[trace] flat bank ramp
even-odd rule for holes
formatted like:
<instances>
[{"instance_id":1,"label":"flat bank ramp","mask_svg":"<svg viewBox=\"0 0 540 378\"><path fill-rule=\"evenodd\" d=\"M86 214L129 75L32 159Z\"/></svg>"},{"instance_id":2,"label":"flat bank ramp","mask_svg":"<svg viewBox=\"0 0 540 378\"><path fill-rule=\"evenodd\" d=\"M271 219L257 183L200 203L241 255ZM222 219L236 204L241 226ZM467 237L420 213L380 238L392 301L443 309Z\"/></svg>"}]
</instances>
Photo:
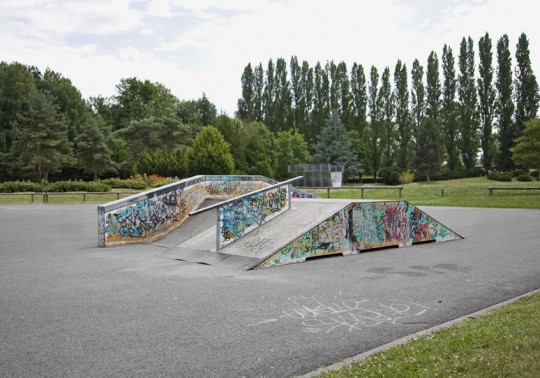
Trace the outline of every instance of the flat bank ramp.
<instances>
[{"instance_id":1,"label":"flat bank ramp","mask_svg":"<svg viewBox=\"0 0 540 378\"><path fill-rule=\"evenodd\" d=\"M407 201L302 199L294 199L290 210L216 252L216 227L217 215L214 209L194 216L172 234L182 234L176 245L160 255L163 257L235 269L246 270L303 262L310 258L335 254L357 254L364 250L383 248L393 246L404 247L419 243L462 239L462 237Z\"/></svg>"},{"instance_id":2,"label":"flat bank ramp","mask_svg":"<svg viewBox=\"0 0 540 378\"><path fill-rule=\"evenodd\" d=\"M216 252L216 211L212 210L196 215L187 221L169 236L182 242L160 255L162 257L216 266L226 267L234 269L247 270L254 268L276 252L295 240L301 235L323 222L351 202L351 200L293 199L291 209L238 240ZM190 238L176 236L188 234Z\"/></svg>"}]
</instances>

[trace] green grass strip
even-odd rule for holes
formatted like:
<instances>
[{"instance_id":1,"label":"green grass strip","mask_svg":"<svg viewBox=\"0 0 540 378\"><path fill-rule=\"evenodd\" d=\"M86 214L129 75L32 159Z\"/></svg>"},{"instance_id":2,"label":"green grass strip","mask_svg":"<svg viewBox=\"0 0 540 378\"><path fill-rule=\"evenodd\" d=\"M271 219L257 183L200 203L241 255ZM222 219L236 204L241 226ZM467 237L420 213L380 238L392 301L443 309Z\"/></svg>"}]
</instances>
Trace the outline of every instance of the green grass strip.
<instances>
[{"instance_id":1,"label":"green grass strip","mask_svg":"<svg viewBox=\"0 0 540 378\"><path fill-rule=\"evenodd\" d=\"M341 369L320 375L325 378L362 377L523 377L538 377L540 370L540 292L520 299L511 304L457 325L413 340L402 345L375 354L364 360L346 366Z\"/></svg>"}]
</instances>

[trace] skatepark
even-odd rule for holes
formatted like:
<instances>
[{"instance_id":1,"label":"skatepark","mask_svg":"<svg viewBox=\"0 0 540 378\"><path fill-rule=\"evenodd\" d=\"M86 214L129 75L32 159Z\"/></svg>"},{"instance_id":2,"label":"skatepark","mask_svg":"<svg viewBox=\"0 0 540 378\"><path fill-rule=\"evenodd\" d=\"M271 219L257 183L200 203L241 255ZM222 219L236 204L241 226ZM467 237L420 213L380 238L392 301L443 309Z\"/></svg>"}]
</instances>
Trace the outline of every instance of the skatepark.
<instances>
[{"instance_id":1,"label":"skatepark","mask_svg":"<svg viewBox=\"0 0 540 378\"><path fill-rule=\"evenodd\" d=\"M144 243L123 243L119 235L105 239L120 241L115 247L98 246L104 239L95 236L111 229L99 213L96 221L96 205L36 205L0 206L0 283L3 287L1 300L0 367L4 376L163 376L280 377L306 374L334 363L540 288L540 255L537 246L540 212L536 210L425 207L404 212L423 214L441 222L458 237L445 242L417 242L407 240L390 244L407 248L373 248L349 235L348 245L318 243L315 249L326 251L304 256L301 263L273 265L264 269L252 269L254 255L271 245L270 251L282 250L310 231L342 209L366 209L364 203L350 207L350 202L290 198L288 213L228 244L221 246L215 225L220 209L203 197L197 209L211 208L199 214L187 215L198 210L179 206L186 214L184 223ZM310 223L299 230L290 224L292 218ZM272 232L286 240L278 246L271 236ZM289 230L278 222L289 216ZM133 238L138 228L133 228L124 237ZM215 258L218 253L238 257ZM230 252L233 248L243 251L241 255ZM314 221L307 214L319 214ZM409 236L410 226L404 226Z\"/></svg>"}]
</instances>

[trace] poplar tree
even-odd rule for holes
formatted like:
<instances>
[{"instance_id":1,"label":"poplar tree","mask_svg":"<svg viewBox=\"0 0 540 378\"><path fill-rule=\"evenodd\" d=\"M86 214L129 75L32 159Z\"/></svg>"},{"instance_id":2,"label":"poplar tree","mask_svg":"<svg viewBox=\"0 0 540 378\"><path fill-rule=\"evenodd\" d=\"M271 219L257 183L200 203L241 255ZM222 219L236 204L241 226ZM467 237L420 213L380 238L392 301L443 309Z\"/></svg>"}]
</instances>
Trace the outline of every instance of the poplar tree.
<instances>
[{"instance_id":1,"label":"poplar tree","mask_svg":"<svg viewBox=\"0 0 540 378\"><path fill-rule=\"evenodd\" d=\"M301 84L303 96L304 106L302 126L301 131L303 135L306 135L309 129L310 125L311 117L311 113L313 106L313 87L314 85L313 68L309 67L308 61L303 61L302 65L301 78Z\"/></svg>"},{"instance_id":2,"label":"poplar tree","mask_svg":"<svg viewBox=\"0 0 540 378\"><path fill-rule=\"evenodd\" d=\"M441 111L442 115L442 129L444 136L444 140L447 157L447 162L449 170L455 170L460 164L457 146L458 127L457 126L457 104L455 100L456 95L457 85L455 66L455 61L452 50L449 46L444 44L442 61L443 73L442 107Z\"/></svg>"},{"instance_id":3,"label":"poplar tree","mask_svg":"<svg viewBox=\"0 0 540 378\"><path fill-rule=\"evenodd\" d=\"M239 119L250 122L253 118L253 116L254 108L253 110L254 94L254 76L252 68L250 62L245 68L241 78L242 93L242 97L238 101L238 105L237 115Z\"/></svg>"},{"instance_id":4,"label":"poplar tree","mask_svg":"<svg viewBox=\"0 0 540 378\"><path fill-rule=\"evenodd\" d=\"M383 139L383 156L384 160L383 163L385 167L390 167L394 161L395 139L395 132L393 120L395 111L395 101L390 82L390 71L389 67L386 67L382 74L378 100L380 103L380 107L382 116L381 121L381 135Z\"/></svg>"},{"instance_id":5,"label":"poplar tree","mask_svg":"<svg viewBox=\"0 0 540 378\"><path fill-rule=\"evenodd\" d=\"M289 82L287 76L287 66L286 61L282 58L278 58L276 62L275 80L274 81L275 89L274 112L274 134L278 131L287 130L293 128L293 122L294 124L293 115L291 109L291 94L289 86Z\"/></svg>"},{"instance_id":6,"label":"poplar tree","mask_svg":"<svg viewBox=\"0 0 540 378\"><path fill-rule=\"evenodd\" d=\"M397 151L397 166L403 171L408 170L411 165L412 152L410 148L411 140L410 114L409 111L409 101L408 78L406 65L399 60L397 61L394 73L394 81L395 85L394 90L394 95L396 102L395 116L397 129L397 140L398 144Z\"/></svg>"},{"instance_id":7,"label":"poplar tree","mask_svg":"<svg viewBox=\"0 0 540 378\"><path fill-rule=\"evenodd\" d=\"M318 61L314 70L313 104L312 120L309 132L306 136L310 145L316 144L316 139L330 115L329 106L329 82L327 72Z\"/></svg>"},{"instance_id":8,"label":"poplar tree","mask_svg":"<svg viewBox=\"0 0 540 378\"><path fill-rule=\"evenodd\" d=\"M540 101L538 84L531 66L529 43L526 33L522 33L519 38L516 48L516 64L514 85L515 91L515 116L517 136L521 135L527 121L537 116Z\"/></svg>"},{"instance_id":9,"label":"poplar tree","mask_svg":"<svg viewBox=\"0 0 540 378\"><path fill-rule=\"evenodd\" d=\"M499 145L499 149L495 157L496 166L499 171L507 171L511 170L515 167L510 149L514 144L514 139L518 137L512 119L514 112L514 104L512 100L513 91L512 78L512 70L511 55L509 49L509 41L507 35L503 35L498 41L497 46L497 59L498 65L496 81L496 117L498 129Z\"/></svg>"},{"instance_id":10,"label":"poplar tree","mask_svg":"<svg viewBox=\"0 0 540 378\"><path fill-rule=\"evenodd\" d=\"M380 168L381 156L381 113L380 104L378 100L379 96L378 94L379 76L377 68L373 65L370 70L369 94L368 101L370 122L365 131L368 140L367 147L371 169L373 173L375 180L377 179L377 174Z\"/></svg>"},{"instance_id":11,"label":"poplar tree","mask_svg":"<svg viewBox=\"0 0 540 378\"><path fill-rule=\"evenodd\" d=\"M412 135L416 138L419 129L422 121L425 116L425 95L424 74L424 68L416 58L413 63L411 74L412 85L411 90L411 107Z\"/></svg>"},{"instance_id":12,"label":"poplar tree","mask_svg":"<svg viewBox=\"0 0 540 378\"><path fill-rule=\"evenodd\" d=\"M482 160L486 175L492 167L493 158L495 151L494 140L492 131L493 127L494 117L495 91L493 87L492 43L488 33L479 39L479 77L477 81L478 85L479 105L479 110L481 126L481 136Z\"/></svg>"},{"instance_id":13,"label":"poplar tree","mask_svg":"<svg viewBox=\"0 0 540 378\"><path fill-rule=\"evenodd\" d=\"M264 82L264 71L261 63L255 67L253 74L253 119L256 121L262 122L264 117L263 106Z\"/></svg>"},{"instance_id":14,"label":"poplar tree","mask_svg":"<svg viewBox=\"0 0 540 378\"><path fill-rule=\"evenodd\" d=\"M460 138L459 142L460 150L464 164L467 169L472 169L475 165L479 139L478 128L478 120L477 97L475 82L475 67L473 42L471 38L465 39L465 36L460 44L459 66L460 72L458 80L458 95L460 102Z\"/></svg>"},{"instance_id":15,"label":"poplar tree","mask_svg":"<svg viewBox=\"0 0 540 378\"><path fill-rule=\"evenodd\" d=\"M293 129L299 130L303 130L304 126L303 124L304 120L305 102L304 88L302 85L302 72L296 56L292 56L290 62L290 80L291 102L291 108L294 118L294 122Z\"/></svg>"},{"instance_id":16,"label":"poplar tree","mask_svg":"<svg viewBox=\"0 0 540 378\"><path fill-rule=\"evenodd\" d=\"M426 102L426 116L431 118L435 122L440 123L441 92L441 87L439 75L439 66L437 54L433 51L429 54L427 68Z\"/></svg>"},{"instance_id":17,"label":"poplar tree","mask_svg":"<svg viewBox=\"0 0 540 378\"><path fill-rule=\"evenodd\" d=\"M268 63L265 78L265 84L264 88L262 105L263 111L263 118L264 122L269 128L272 132L276 132L275 109L275 100L276 96L275 79L275 73L274 64L271 58Z\"/></svg>"},{"instance_id":18,"label":"poplar tree","mask_svg":"<svg viewBox=\"0 0 540 378\"><path fill-rule=\"evenodd\" d=\"M353 119L353 127L361 136L363 132L367 121L367 96L366 79L363 67L364 66L354 63L351 72L351 95Z\"/></svg>"}]
</instances>

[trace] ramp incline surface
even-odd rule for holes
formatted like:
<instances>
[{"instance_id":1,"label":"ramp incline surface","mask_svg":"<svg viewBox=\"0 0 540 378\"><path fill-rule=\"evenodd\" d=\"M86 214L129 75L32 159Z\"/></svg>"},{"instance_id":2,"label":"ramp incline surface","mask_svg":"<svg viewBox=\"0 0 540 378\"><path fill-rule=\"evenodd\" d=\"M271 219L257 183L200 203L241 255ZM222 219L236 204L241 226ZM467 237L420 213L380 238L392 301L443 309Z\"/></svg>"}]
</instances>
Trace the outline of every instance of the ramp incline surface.
<instances>
[{"instance_id":1,"label":"ramp incline surface","mask_svg":"<svg viewBox=\"0 0 540 378\"><path fill-rule=\"evenodd\" d=\"M290 211L269 222L219 251L215 252L217 211L212 210L192 217L170 236L178 243L160 256L162 257L237 269L246 270L300 262L313 257L335 254L356 254L364 250L394 246L403 247L422 242L456 240L462 237L406 201L364 201L308 199L294 199Z\"/></svg>"}]
</instances>

